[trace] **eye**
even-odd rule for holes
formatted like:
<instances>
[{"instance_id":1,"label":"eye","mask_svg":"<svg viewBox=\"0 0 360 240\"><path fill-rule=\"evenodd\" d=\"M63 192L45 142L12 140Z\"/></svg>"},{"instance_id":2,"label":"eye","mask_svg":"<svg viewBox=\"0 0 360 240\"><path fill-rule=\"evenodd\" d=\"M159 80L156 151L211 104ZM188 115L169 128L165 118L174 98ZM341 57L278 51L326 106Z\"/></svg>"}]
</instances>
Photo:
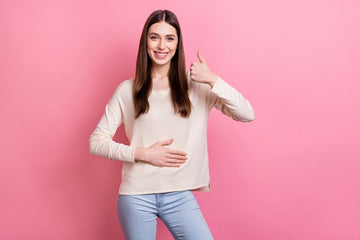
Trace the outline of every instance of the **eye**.
<instances>
[{"instance_id":1,"label":"eye","mask_svg":"<svg viewBox=\"0 0 360 240\"><path fill-rule=\"evenodd\" d=\"M157 37L155 36L150 36L150 39L153 40L157 39Z\"/></svg>"},{"instance_id":2,"label":"eye","mask_svg":"<svg viewBox=\"0 0 360 240\"><path fill-rule=\"evenodd\" d=\"M175 39L172 37L168 37L167 40L169 41L173 41Z\"/></svg>"}]
</instances>

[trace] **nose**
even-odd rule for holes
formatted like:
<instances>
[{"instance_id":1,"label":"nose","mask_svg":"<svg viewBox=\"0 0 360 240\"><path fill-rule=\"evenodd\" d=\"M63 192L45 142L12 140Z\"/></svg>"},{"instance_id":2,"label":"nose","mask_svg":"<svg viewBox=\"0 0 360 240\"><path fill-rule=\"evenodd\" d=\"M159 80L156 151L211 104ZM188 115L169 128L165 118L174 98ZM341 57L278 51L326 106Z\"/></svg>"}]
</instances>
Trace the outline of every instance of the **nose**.
<instances>
[{"instance_id":1,"label":"nose","mask_svg":"<svg viewBox=\"0 0 360 240\"><path fill-rule=\"evenodd\" d=\"M166 40L162 39L159 41L158 48L160 49L164 49L165 47L165 41Z\"/></svg>"}]
</instances>

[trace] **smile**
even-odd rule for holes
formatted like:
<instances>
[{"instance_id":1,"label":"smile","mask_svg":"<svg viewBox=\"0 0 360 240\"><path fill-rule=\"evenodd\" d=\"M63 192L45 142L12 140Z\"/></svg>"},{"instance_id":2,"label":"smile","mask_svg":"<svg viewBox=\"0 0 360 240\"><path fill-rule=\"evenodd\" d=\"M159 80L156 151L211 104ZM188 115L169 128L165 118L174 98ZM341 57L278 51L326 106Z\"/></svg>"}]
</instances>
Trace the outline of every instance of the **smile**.
<instances>
[{"instance_id":1,"label":"smile","mask_svg":"<svg viewBox=\"0 0 360 240\"><path fill-rule=\"evenodd\" d=\"M161 59L165 58L168 54L168 52L160 52L154 51L156 57Z\"/></svg>"}]
</instances>

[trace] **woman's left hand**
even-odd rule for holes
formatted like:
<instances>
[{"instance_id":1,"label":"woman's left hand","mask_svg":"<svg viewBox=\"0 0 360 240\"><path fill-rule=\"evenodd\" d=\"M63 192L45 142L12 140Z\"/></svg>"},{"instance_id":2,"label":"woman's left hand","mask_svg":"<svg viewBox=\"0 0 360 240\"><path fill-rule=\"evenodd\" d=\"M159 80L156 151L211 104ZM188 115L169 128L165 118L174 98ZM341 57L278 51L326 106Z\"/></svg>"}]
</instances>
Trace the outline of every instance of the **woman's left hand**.
<instances>
[{"instance_id":1,"label":"woman's left hand","mask_svg":"<svg viewBox=\"0 0 360 240\"><path fill-rule=\"evenodd\" d=\"M218 78L218 76L210 70L201 54L199 50L198 49L197 55L200 62L194 62L191 64L190 73L191 78L193 81L202 83L209 84L212 88L216 82Z\"/></svg>"}]
</instances>

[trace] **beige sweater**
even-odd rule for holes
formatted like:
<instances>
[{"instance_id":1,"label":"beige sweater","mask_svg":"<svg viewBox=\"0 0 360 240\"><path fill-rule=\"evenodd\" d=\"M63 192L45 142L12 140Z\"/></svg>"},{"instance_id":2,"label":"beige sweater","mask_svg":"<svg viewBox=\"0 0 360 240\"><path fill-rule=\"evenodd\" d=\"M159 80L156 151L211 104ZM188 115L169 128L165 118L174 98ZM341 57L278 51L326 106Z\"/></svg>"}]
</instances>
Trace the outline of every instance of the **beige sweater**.
<instances>
[{"instance_id":1,"label":"beige sweater","mask_svg":"<svg viewBox=\"0 0 360 240\"><path fill-rule=\"evenodd\" d=\"M226 115L238 121L250 121L254 119L254 112L248 101L235 89L219 77L212 89L208 85L191 81L189 76L189 95L193 108L189 118L182 118L179 114L175 114L171 102L170 89L161 91L152 91L148 99L150 107L148 112L135 119L134 106L132 94L133 80L126 80L119 85L106 107L105 111L89 141L91 153L111 159L124 161L122 172L122 180L120 185L119 194L129 195L155 193L189 190L210 191L210 183L207 146L207 125L209 112L214 106ZM173 143L167 147L181 150L187 153L188 160L179 168L159 167L143 162L134 161L135 147L148 147L158 141L170 139L174 139ZM123 122L126 134L131 144L127 145L113 141L113 137L117 129Z\"/></svg>"}]
</instances>

